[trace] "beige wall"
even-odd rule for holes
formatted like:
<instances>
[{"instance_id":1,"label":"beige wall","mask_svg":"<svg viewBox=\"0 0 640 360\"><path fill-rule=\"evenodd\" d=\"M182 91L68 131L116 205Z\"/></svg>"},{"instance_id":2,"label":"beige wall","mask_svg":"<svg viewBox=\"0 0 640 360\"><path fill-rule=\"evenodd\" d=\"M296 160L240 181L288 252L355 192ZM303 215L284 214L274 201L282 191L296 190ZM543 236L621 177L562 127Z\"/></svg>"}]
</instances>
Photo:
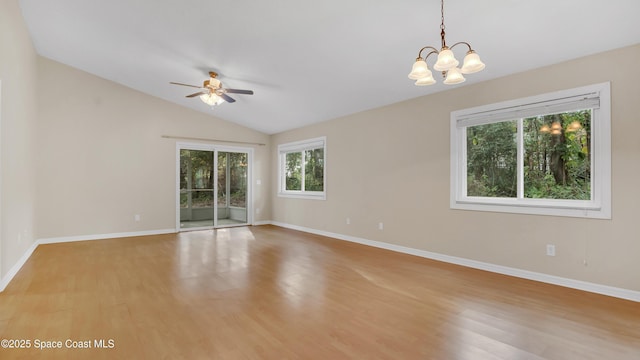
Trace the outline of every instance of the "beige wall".
<instances>
[{"instance_id":1,"label":"beige wall","mask_svg":"<svg viewBox=\"0 0 640 360\"><path fill-rule=\"evenodd\" d=\"M220 139L269 144L269 136L147 95L45 58L38 60L40 90L45 94L39 100L37 165L38 173L37 194L38 238L64 237L175 229L176 217L175 201L176 197L176 142L187 141L162 138L162 135ZM262 210L254 219L258 221L270 219L269 205L270 151L268 146L249 146L254 148L254 180L262 179L262 185L254 187L255 206ZM134 214L141 214L141 222L134 222Z\"/></svg>"},{"instance_id":2,"label":"beige wall","mask_svg":"<svg viewBox=\"0 0 640 360\"><path fill-rule=\"evenodd\" d=\"M640 291L640 243L637 227L637 205L640 194L637 180L640 176L640 140L640 113L636 107L640 94L640 68L636 65L640 58L640 45L621 49L469 86L454 87L447 91L275 135L272 139L272 162L277 165L277 144L327 135L327 201L321 201L273 197L273 221L393 244L427 251L599 284ZM612 220L598 220L451 210L449 206L449 127L451 111L611 80L612 96ZM545 256L546 243L556 244L557 257ZM273 170L272 193L277 191L277 171ZM377 230L377 222L384 222L384 231ZM345 217L350 217L352 225L346 225Z\"/></svg>"},{"instance_id":3,"label":"beige wall","mask_svg":"<svg viewBox=\"0 0 640 360\"><path fill-rule=\"evenodd\" d=\"M35 220L35 136L36 112L39 90L36 86L37 76L37 57L22 17L17 0L2 0L0 4L0 71L1 91L0 116L0 282L34 242L36 229Z\"/></svg>"}]
</instances>

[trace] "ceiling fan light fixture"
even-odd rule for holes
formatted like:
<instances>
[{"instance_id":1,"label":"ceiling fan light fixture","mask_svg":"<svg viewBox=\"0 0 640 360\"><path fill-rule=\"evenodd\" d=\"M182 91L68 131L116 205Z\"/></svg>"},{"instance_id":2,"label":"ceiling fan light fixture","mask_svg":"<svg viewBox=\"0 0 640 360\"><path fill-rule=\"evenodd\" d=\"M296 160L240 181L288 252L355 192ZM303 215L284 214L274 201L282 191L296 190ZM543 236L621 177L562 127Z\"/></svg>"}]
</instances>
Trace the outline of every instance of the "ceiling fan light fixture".
<instances>
[{"instance_id":1,"label":"ceiling fan light fixture","mask_svg":"<svg viewBox=\"0 0 640 360\"><path fill-rule=\"evenodd\" d=\"M214 106L222 104L225 100L219 96L218 95L213 93L208 93L210 94L204 94L200 96L200 99L206 104L213 107Z\"/></svg>"},{"instance_id":2,"label":"ceiling fan light fixture","mask_svg":"<svg viewBox=\"0 0 640 360\"><path fill-rule=\"evenodd\" d=\"M447 46L445 38L444 11L444 0L441 0L441 22L440 29L441 45L438 49L432 46L426 46L420 49L416 60L408 77L412 80L416 80L415 85L419 86L430 85L436 83L431 74L427 74L428 68L426 61L431 54L437 54L437 59L432 69L442 72L444 78L444 83L449 85L462 83L466 80L462 74L469 74L481 71L485 68L485 65L480 59L479 55L472 49L470 44L466 42L458 42L451 46ZM456 58L452 50L459 45L465 45L467 48L467 52L463 62L462 68L458 68L459 62ZM422 53L427 49L428 53L423 59ZM431 80L423 80L423 78L427 78L431 76Z\"/></svg>"}]
</instances>

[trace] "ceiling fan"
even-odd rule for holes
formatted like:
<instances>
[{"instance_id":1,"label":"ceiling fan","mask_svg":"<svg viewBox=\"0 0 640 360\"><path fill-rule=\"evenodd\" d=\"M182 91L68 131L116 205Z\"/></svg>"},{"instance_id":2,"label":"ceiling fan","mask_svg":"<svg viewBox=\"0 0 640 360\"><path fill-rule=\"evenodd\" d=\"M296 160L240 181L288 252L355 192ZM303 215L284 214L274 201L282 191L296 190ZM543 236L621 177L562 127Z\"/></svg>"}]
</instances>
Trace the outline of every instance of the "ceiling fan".
<instances>
[{"instance_id":1,"label":"ceiling fan","mask_svg":"<svg viewBox=\"0 0 640 360\"><path fill-rule=\"evenodd\" d=\"M200 89L201 91L185 96L188 98L199 96L202 101L211 106L218 105L225 101L231 103L237 101L228 95L228 93L235 94L241 94L252 95L255 93L251 90L245 90L225 88L223 87L221 82L217 78L218 74L212 70L209 73L210 78L204 81L203 86L199 86L174 82L170 82L170 84L191 87Z\"/></svg>"}]
</instances>

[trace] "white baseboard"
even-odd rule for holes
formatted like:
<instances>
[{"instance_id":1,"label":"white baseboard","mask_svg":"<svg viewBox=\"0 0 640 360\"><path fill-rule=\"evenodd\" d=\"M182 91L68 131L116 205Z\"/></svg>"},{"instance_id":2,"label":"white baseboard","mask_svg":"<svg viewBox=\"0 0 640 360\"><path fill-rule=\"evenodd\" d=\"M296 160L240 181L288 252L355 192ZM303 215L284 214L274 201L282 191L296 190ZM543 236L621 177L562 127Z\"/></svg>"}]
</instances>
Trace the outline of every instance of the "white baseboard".
<instances>
[{"instance_id":1,"label":"white baseboard","mask_svg":"<svg viewBox=\"0 0 640 360\"><path fill-rule=\"evenodd\" d=\"M93 240L100 240L113 238L132 237L138 236L157 235L175 233L175 229L164 229L160 230L156 230L132 232L105 234L78 236L65 237L45 238L35 241L18 261L0 281L0 292L4 291L6 287L24 265L38 246L44 244L48 244L69 242Z\"/></svg>"},{"instance_id":2,"label":"white baseboard","mask_svg":"<svg viewBox=\"0 0 640 360\"><path fill-rule=\"evenodd\" d=\"M28 260L39 244L36 242L32 244L18 261L0 281L0 292L2 292L23 266Z\"/></svg>"},{"instance_id":3,"label":"white baseboard","mask_svg":"<svg viewBox=\"0 0 640 360\"><path fill-rule=\"evenodd\" d=\"M272 224L272 222L267 220L268 221L256 221L252 224L255 226L268 225Z\"/></svg>"},{"instance_id":4,"label":"white baseboard","mask_svg":"<svg viewBox=\"0 0 640 360\"><path fill-rule=\"evenodd\" d=\"M514 268L457 257L430 252L392 244L324 231L278 222L269 222L273 225L314 234L380 248L430 259L454 264L501 274L537 281L614 297L640 302L640 292L631 290L577 280Z\"/></svg>"},{"instance_id":5,"label":"white baseboard","mask_svg":"<svg viewBox=\"0 0 640 360\"><path fill-rule=\"evenodd\" d=\"M162 229L160 230L154 230L134 232L113 233L109 234L86 235L65 237L44 238L38 240L37 244L48 244L70 242L80 241L97 240L109 239L113 238L132 237L140 236L157 235L176 233L176 229Z\"/></svg>"}]
</instances>

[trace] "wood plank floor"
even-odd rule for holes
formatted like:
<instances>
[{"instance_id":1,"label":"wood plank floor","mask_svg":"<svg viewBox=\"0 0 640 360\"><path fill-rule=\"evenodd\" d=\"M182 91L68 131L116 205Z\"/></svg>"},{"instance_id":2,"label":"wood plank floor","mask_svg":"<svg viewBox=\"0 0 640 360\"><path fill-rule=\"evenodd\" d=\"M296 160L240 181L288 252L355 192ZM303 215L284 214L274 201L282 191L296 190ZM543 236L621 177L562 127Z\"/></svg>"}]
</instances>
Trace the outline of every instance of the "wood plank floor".
<instances>
[{"instance_id":1,"label":"wood plank floor","mask_svg":"<svg viewBox=\"0 0 640 360\"><path fill-rule=\"evenodd\" d=\"M640 359L640 304L627 301L456 266L272 226L259 226L165 235L45 245L39 247L0 297L0 339L30 340L30 349L0 349L0 359L416 359L607 359ZM42 341L62 341L62 349L34 349ZM88 341L92 348L68 350L69 341ZM96 348L101 338L106 348Z\"/></svg>"}]
</instances>

